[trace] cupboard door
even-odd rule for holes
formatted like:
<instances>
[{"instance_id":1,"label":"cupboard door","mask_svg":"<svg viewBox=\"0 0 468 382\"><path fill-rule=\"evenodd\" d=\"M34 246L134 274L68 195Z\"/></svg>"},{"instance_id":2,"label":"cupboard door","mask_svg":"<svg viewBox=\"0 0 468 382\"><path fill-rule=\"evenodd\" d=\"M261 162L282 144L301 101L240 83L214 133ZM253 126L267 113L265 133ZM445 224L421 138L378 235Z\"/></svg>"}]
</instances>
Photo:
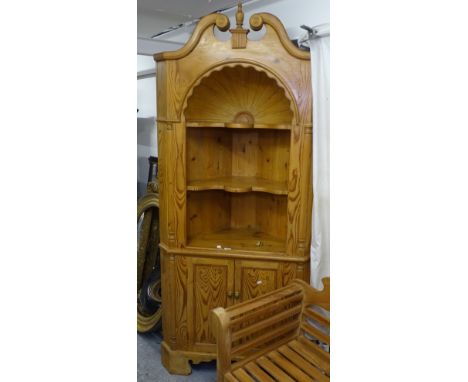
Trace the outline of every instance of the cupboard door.
<instances>
[{"instance_id":1,"label":"cupboard door","mask_svg":"<svg viewBox=\"0 0 468 382\"><path fill-rule=\"evenodd\" d=\"M246 260L236 260L235 269L236 276L235 287L235 295L239 297L234 301L241 302L251 299L268 292L275 290L281 286L281 271L280 264L275 262L254 261Z\"/></svg>"},{"instance_id":2,"label":"cupboard door","mask_svg":"<svg viewBox=\"0 0 468 382\"><path fill-rule=\"evenodd\" d=\"M217 307L226 307L232 304L234 285L234 260L203 258L194 258L190 258L188 272L188 295L187 299L188 331L189 342L199 348L206 344L215 344L216 342L209 323L209 314L211 310Z\"/></svg>"}]
</instances>

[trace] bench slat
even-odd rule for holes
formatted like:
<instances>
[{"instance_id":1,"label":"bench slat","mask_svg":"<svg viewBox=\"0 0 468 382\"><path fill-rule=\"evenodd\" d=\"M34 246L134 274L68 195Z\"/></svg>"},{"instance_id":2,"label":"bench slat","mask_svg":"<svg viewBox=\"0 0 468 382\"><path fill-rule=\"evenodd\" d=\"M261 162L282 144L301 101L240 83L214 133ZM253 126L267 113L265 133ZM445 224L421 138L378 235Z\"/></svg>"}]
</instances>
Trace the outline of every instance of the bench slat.
<instances>
[{"instance_id":1,"label":"bench slat","mask_svg":"<svg viewBox=\"0 0 468 382\"><path fill-rule=\"evenodd\" d=\"M279 353L289 360L310 376L317 380L321 382L328 382L330 379L322 373L322 371L314 366L314 365L310 363L304 358L286 345L285 345L278 349Z\"/></svg>"},{"instance_id":2,"label":"bench slat","mask_svg":"<svg viewBox=\"0 0 468 382\"><path fill-rule=\"evenodd\" d=\"M241 382L256 382L253 378L249 376L245 370L241 368L234 371L233 372L234 376Z\"/></svg>"},{"instance_id":3,"label":"bench slat","mask_svg":"<svg viewBox=\"0 0 468 382\"><path fill-rule=\"evenodd\" d=\"M262 306L258 308L252 307L250 311L244 312L246 313L230 320L230 328L246 321L258 318L260 316L267 315L286 306L290 304L302 304L303 295L297 293L280 300L274 301L269 304Z\"/></svg>"},{"instance_id":4,"label":"bench slat","mask_svg":"<svg viewBox=\"0 0 468 382\"><path fill-rule=\"evenodd\" d=\"M249 349L249 355L242 357L242 359L237 361L231 365L231 371L244 367L247 364L251 362L255 362L260 356L266 354L271 351L276 349L280 346L284 345L288 343L297 337L296 333L292 331L292 334L272 343L267 346L262 348L260 352L253 350L251 354Z\"/></svg>"},{"instance_id":5,"label":"bench slat","mask_svg":"<svg viewBox=\"0 0 468 382\"><path fill-rule=\"evenodd\" d=\"M310 335L318 339L319 341L324 342L330 345L330 337L322 332L317 328L316 328L306 321L302 321L301 325L301 329L303 330Z\"/></svg>"},{"instance_id":6,"label":"bench slat","mask_svg":"<svg viewBox=\"0 0 468 382\"><path fill-rule=\"evenodd\" d=\"M269 360L266 357L262 356L257 360L257 364L258 364L265 370L275 378L279 381L284 382L295 382L295 381Z\"/></svg>"},{"instance_id":7,"label":"bench slat","mask_svg":"<svg viewBox=\"0 0 468 382\"><path fill-rule=\"evenodd\" d=\"M299 382L313 382L312 378L307 375L295 365L286 358L276 351L273 351L267 354L268 358Z\"/></svg>"},{"instance_id":8,"label":"bench slat","mask_svg":"<svg viewBox=\"0 0 468 382\"><path fill-rule=\"evenodd\" d=\"M257 332L266 328L287 318L292 317L300 313L302 309L301 304L296 306L281 313L276 315L275 315L251 325L244 328L235 332L233 332L232 337L233 342L250 334Z\"/></svg>"},{"instance_id":9,"label":"bench slat","mask_svg":"<svg viewBox=\"0 0 468 382\"><path fill-rule=\"evenodd\" d=\"M226 373L224 377L225 381L232 382L240 382L231 374L233 373L230 372Z\"/></svg>"},{"instance_id":10,"label":"bench slat","mask_svg":"<svg viewBox=\"0 0 468 382\"><path fill-rule=\"evenodd\" d=\"M325 371L328 375L330 371L329 364L325 359L304 346L301 342L295 340L288 343L288 346L299 354L303 357L308 361L320 369Z\"/></svg>"},{"instance_id":11,"label":"bench slat","mask_svg":"<svg viewBox=\"0 0 468 382\"><path fill-rule=\"evenodd\" d=\"M247 311L261 307L265 305L285 298L293 294L298 294L303 296L303 292L302 288L296 285L289 285L283 289L270 292L263 295L256 299L256 301L245 301L225 309L226 313L230 316L231 319L235 319L239 315L243 314Z\"/></svg>"},{"instance_id":12,"label":"bench slat","mask_svg":"<svg viewBox=\"0 0 468 382\"><path fill-rule=\"evenodd\" d=\"M272 378L255 363L251 362L244 366L255 378L262 382L276 382Z\"/></svg>"},{"instance_id":13,"label":"bench slat","mask_svg":"<svg viewBox=\"0 0 468 382\"><path fill-rule=\"evenodd\" d=\"M277 328L251 340L233 347L230 354L235 355L243 352L254 347L259 344L263 344L288 333L298 328L300 323L296 320Z\"/></svg>"},{"instance_id":14,"label":"bench slat","mask_svg":"<svg viewBox=\"0 0 468 382\"><path fill-rule=\"evenodd\" d=\"M317 312L308 307L306 308L305 308L303 313L308 317L311 319L315 320L320 323L324 325L329 327L330 325L330 321L327 317L323 316Z\"/></svg>"},{"instance_id":15,"label":"bench slat","mask_svg":"<svg viewBox=\"0 0 468 382\"><path fill-rule=\"evenodd\" d=\"M304 345L304 346L317 354L321 355L323 359L325 359L328 363L330 360L330 354L324 350L316 344L310 341L310 340L303 336L298 336L298 341Z\"/></svg>"}]
</instances>

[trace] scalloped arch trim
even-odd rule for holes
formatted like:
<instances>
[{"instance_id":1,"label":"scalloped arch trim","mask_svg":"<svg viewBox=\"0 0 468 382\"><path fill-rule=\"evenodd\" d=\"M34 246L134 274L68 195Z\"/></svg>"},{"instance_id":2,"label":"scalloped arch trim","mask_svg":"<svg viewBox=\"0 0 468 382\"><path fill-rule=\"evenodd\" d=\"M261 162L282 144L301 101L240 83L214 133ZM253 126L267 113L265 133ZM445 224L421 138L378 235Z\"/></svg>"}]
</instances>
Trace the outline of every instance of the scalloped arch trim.
<instances>
[{"instance_id":1,"label":"scalloped arch trim","mask_svg":"<svg viewBox=\"0 0 468 382\"><path fill-rule=\"evenodd\" d=\"M287 111L290 115L288 123L295 124L298 119L298 107L290 89L278 75L270 69L260 63L243 60L242 61L236 60L237 61L219 63L206 70L190 87L185 96L181 111L181 120L187 120L187 112L192 110L187 110L190 106L190 100L198 88L205 85L207 79L211 77L213 73L220 72L224 69L228 68L232 69L240 67L246 69L252 69L261 74L265 75L268 80L273 80L276 86L276 91L279 87L283 92L272 95L272 96L277 98L278 113L281 111L284 115ZM285 102L287 109L278 104L282 101L278 98L281 96ZM238 108L234 114L237 114L241 112L248 112L248 110L240 110ZM240 86L234 82L233 82L233 88ZM269 102L275 102L277 99L270 99ZM223 89L223 90L229 92L229 89Z\"/></svg>"}]
</instances>

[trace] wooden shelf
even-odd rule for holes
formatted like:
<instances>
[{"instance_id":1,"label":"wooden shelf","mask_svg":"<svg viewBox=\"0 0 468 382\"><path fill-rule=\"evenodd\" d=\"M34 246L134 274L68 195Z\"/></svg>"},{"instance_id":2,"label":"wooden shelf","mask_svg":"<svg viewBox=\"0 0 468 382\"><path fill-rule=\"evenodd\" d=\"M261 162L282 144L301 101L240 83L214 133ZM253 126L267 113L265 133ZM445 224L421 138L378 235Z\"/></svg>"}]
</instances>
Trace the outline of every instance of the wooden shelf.
<instances>
[{"instance_id":1,"label":"wooden shelf","mask_svg":"<svg viewBox=\"0 0 468 382\"><path fill-rule=\"evenodd\" d=\"M266 129L287 130L291 130L291 125L286 123L284 124L275 124L253 123L240 123L232 122L210 121L187 121L186 124L187 127L203 128L220 128L243 129Z\"/></svg>"},{"instance_id":2,"label":"wooden shelf","mask_svg":"<svg viewBox=\"0 0 468 382\"><path fill-rule=\"evenodd\" d=\"M226 229L216 232L199 234L188 239L188 247L193 247L214 249L218 249L226 251L239 250L265 251L272 252L285 252L285 241L272 236L260 231L250 228L242 228L240 229Z\"/></svg>"},{"instance_id":3,"label":"wooden shelf","mask_svg":"<svg viewBox=\"0 0 468 382\"><path fill-rule=\"evenodd\" d=\"M232 177L224 177L213 179L189 181L187 185L187 190L192 191L217 190L222 190L235 193L256 192L264 192L277 195L288 195L287 182L283 181L276 181L253 177L248 177L234 176Z\"/></svg>"}]
</instances>

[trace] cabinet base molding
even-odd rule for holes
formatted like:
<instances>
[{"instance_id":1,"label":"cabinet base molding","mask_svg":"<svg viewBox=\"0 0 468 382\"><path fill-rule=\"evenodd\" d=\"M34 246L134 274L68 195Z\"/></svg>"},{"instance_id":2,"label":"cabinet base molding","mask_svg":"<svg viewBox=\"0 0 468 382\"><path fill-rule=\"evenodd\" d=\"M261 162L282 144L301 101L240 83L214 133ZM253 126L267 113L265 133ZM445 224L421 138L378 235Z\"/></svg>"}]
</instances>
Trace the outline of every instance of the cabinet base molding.
<instances>
[{"instance_id":1,"label":"cabinet base molding","mask_svg":"<svg viewBox=\"0 0 468 382\"><path fill-rule=\"evenodd\" d=\"M216 359L216 353L206 353L172 350L166 342L162 340L161 345L161 359L163 366L167 369L169 373L179 375L187 375L191 374L192 370L190 363L190 361L194 364L198 364L201 362L208 362Z\"/></svg>"}]
</instances>

